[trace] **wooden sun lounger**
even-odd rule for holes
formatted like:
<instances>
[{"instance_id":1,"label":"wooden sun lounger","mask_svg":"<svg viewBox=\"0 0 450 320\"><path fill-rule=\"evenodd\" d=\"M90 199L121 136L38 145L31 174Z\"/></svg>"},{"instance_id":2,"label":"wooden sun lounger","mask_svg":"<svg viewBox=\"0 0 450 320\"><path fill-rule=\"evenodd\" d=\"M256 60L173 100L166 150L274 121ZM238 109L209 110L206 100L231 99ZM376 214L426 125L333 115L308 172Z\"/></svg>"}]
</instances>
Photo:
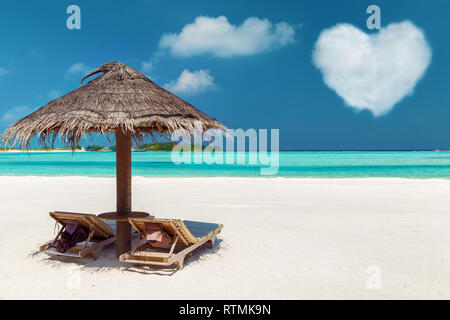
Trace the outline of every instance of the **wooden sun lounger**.
<instances>
[{"instance_id":1,"label":"wooden sun lounger","mask_svg":"<svg viewBox=\"0 0 450 320\"><path fill-rule=\"evenodd\" d=\"M58 223L62 225L55 239L41 246L39 251L54 255L67 256L81 258L91 254L95 259L97 259L103 247L113 243L116 241L116 234L114 230L94 214L88 214L64 212L50 212L50 216ZM56 252L56 243L60 235L64 230L67 223L76 222L87 230L89 230L89 235L87 240L79 243L76 246L69 249L63 253Z\"/></svg>"},{"instance_id":2,"label":"wooden sun lounger","mask_svg":"<svg viewBox=\"0 0 450 320\"><path fill-rule=\"evenodd\" d=\"M215 239L217 235L222 230L223 225L219 224L207 223L175 219L160 219L130 218L129 221L133 228L138 231L138 237L133 248L130 252L120 255L120 261L129 263L168 266L176 264L178 269L182 269L185 257L197 248L206 243L210 243L211 249L214 245ZM161 224L164 230L172 237L173 241L167 248L155 248L146 242L141 244L141 240L145 239L146 233L145 223L156 223Z\"/></svg>"}]
</instances>

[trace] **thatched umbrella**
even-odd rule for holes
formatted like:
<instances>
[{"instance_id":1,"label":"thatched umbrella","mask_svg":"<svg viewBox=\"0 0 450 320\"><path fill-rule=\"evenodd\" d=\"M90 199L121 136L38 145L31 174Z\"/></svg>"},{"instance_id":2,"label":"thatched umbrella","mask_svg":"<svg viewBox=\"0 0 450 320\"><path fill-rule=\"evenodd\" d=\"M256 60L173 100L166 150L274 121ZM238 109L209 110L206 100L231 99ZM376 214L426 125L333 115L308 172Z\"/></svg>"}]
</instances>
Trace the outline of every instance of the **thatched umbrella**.
<instances>
[{"instance_id":1,"label":"thatched umbrella","mask_svg":"<svg viewBox=\"0 0 450 320\"><path fill-rule=\"evenodd\" d=\"M119 62L109 62L82 78L81 83L89 76L99 73L103 74L85 85L51 102L10 126L3 135L2 143L11 146L16 144L27 149L33 136L38 136L41 143L52 142L58 137L62 137L65 144L74 147L78 145L84 133L89 132L111 133L115 134L116 142L116 205L117 215L128 216L131 212L131 158L132 138L140 142L145 133L152 135L170 133L176 130L183 130L191 133L195 130L221 129L224 127L219 122L201 112L185 101L155 84L140 72ZM131 228L128 222L117 222L117 254L119 255L129 250L131 246Z\"/></svg>"}]
</instances>

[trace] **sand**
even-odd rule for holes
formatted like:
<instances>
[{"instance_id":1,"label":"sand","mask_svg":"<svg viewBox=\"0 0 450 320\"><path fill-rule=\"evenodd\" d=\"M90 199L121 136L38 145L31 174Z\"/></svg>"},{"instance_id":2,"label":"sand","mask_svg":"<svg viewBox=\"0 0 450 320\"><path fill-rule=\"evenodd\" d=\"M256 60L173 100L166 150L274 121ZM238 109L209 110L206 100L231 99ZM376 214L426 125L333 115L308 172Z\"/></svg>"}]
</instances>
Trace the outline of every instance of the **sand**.
<instances>
[{"instance_id":1,"label":"sand","mask_svg":"<svg viewBox=\"0 0 450 320\"><path fill-rule=\"evenodd\" d=\"M51 298L80 299L84 298L115 299L326 299L404 299L450 298L450 180L376 179L201 178L150 178L134 177L133 182L133 201L135 210L147 211L158 217L171 217L221 223L225 226L214 250L205 250L199 259L198 253L188 261L183 270L138 268L117 262L113 247L105 251L97 261L90 259L51 258L37 251L39 245L53 237L54 223L47 214L53 210L98 213L114 210L115 198L115 180L107 178L66 177L0 177L2 222L0 226L0 298L46 299Z\"/></svg>"}]
</instances>

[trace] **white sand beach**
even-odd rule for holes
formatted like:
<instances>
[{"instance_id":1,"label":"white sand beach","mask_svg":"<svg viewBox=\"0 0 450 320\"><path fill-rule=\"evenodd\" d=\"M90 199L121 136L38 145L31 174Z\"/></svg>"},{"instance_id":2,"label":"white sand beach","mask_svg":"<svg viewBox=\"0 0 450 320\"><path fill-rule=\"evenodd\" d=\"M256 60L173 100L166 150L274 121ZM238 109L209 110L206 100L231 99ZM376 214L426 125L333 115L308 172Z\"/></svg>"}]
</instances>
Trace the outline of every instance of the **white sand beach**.
<instances>
[{"instance_id":1,"label":"white sand beach","mask_svg":"<svg viewBox=\"0 0 450 320\"><path fill-rule=\"evenodd\" d=\"M133 209L147 211L158 217L170 217L220 223L225 225L214 250L209 249L196 260L197 254L186 262L184 270L139 268L117 262L113 248L104 251L97 261L91 259L49 258L46 254L38 253L38 246L54 236L54 221L47 215L51 210L97 213L115 210L115 180L110 178L64 177L0 177L2 220L0 227L0 298L46 299L50 298L151 299L326 299L406 299L450 298L450 180L421 180L389 178L374 179L198 178L150 178L134 177L133 182ZM370 285L373 279L380 279L379 288Z\"/></svg>"}]
</instances>

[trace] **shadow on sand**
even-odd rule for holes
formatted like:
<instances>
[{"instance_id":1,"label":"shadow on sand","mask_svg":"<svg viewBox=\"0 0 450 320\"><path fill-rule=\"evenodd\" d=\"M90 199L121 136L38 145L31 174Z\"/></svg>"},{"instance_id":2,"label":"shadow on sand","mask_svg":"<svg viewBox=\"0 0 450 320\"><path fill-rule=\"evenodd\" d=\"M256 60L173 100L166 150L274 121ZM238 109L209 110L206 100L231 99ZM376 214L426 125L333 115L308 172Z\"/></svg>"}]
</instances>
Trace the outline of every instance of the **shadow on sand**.
<instances>
[{"instance_id":1,"label":"shadow on sand","mask_svg":"<svg viewBox=\"0 0 450 320\"><path fill-rule=\"evenodd\" d=\"M29 256L35 259L42 258L42 262L49 265L53 268L60 269L67 268L68 264L78 266L80 270L87 271L92 273L109 272L118 270L122 272L133 272L143 274L150 274L164 276L171 276L178 271L175 264L169 267L161 266L140 265L120 262L116 256L115 247L113 243L103 249L97 261L88 256L83 258L77 258L54 255L48 255L37 250L30 253ZM223 239L216 238L214 247L210 248L206 245L199 247L190 254L186 256L184 263L185 268L194 262L206 262L212 255L221 256L221 251L227 248L223 245Z\"/></svg>"}]
</instances>

